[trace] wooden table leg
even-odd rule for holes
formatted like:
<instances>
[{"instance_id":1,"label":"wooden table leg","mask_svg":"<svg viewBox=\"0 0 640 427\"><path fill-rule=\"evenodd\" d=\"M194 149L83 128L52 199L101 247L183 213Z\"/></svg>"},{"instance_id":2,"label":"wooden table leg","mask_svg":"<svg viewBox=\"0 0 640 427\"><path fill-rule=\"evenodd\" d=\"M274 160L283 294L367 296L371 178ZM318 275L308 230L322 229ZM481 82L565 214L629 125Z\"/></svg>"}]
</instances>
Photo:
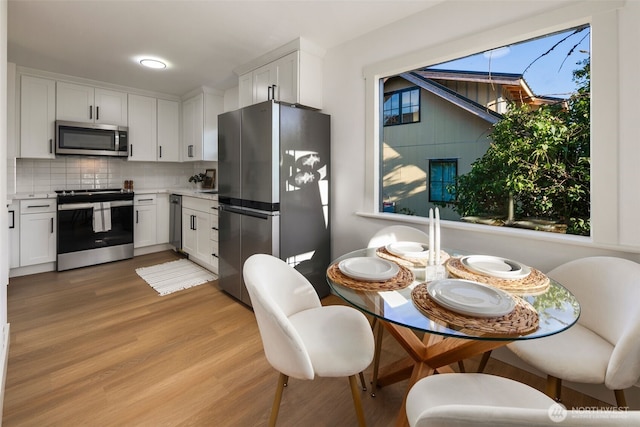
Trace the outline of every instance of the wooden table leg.
<instances>
[{"instance_id":1,"label":"wooden table leg","mask_svg":"<svg viewBox=\"0 0 640 427\"><path fill-rule=\"evenodd\" d=\"M422 340L416 336L412 330L384 321L379 321L408 353L409 357L393 363L383 369L383 375L376 376L376 385L382 386L410 378L407 391L420 379L433 374L437 369L439 373L453 372L449 365L508 344L509 341L478 340L447 337L434 334L425 334ZM406 393L396 421L396 426L408 426L406 415Z\"/></svg>"}]
</instances>

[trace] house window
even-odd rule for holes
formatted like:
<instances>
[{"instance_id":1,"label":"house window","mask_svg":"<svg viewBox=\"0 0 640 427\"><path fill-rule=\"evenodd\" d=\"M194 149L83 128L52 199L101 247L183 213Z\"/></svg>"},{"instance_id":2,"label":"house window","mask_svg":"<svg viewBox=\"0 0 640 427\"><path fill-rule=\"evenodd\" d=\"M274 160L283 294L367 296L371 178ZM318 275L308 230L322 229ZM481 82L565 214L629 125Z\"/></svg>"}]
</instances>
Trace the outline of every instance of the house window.
<instances>
[{"instance_id":1,"label":"house window","mask_svg":"<svg viewBox=\"0 0 640 427\"><path fill-rule=\"evenodd\" d=\"M457 176L457 159L429 159L429 202L450 202L455 201L455 190L452 190Z\"/></svg>"},{"instance_id":2,"label":"house window","mask_svg":"<svg viewBox=\"0 0 640 427\"><path fill-rule=\"evenodd\" d=\"M419 122L420 120L420 93L418 87L404 89L384 94L383 114L384 126L396 125Z\"/></svg>"}]
</instances>

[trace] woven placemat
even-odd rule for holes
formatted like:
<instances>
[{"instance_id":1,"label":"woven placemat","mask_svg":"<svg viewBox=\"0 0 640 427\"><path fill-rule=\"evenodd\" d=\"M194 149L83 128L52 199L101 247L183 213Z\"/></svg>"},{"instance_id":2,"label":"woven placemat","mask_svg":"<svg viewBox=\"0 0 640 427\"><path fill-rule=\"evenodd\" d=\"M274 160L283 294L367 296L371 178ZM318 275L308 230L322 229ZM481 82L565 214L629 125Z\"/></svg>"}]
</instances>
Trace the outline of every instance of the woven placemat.
<instances>
[{"instance_id":1,"label":"woven placemat","mask_svg":"<svg viewBox=\"0 0 640 427\"><path fill-rule=\"evenodd\" d=\"M338 263L334 263L327 269L327 275L330 280L341 285L355 290L370 291L382 291L399 290L405 288L414 281L414 275L406 266L399 265L400 270L397 275L390 279L385 281L363 281L349 277L341 272L338 266Z\"/></svg>"},{"instance_id":2,"label":"woven placemat","mask_svg":"<svg viewBox=\"0 0 640 427\"><path fill-rule=\"evenodd\" d=\"M460 258L449 258L445 264L446 268L451 277L469 280L489 285L504 290L513 294L530 294L534 295L546 292L550 285L549 279L545 274L534 268L531 268L531 273L526 277L519 279L508 279L498 278L480 274L467 269L462 263Z\"/></svg>"},{"instance_id":3,"label":"woven placemat","mask_svg":"<svg viewBox=\"0 0 640 427\"><path fill-rule=\"evenodd\" d=\"M428 257L419 258L405 257L398 256L389 252L384 246L377 248L376 252L377 256L394 262L400 265L411 268L423 268L427 266L428 261ZM441 263L443 263L450 258L450 255L444 251L440 250L440 257Z\"/></svg>"},{"instance_id":4,"label":"woven placemat","mask_svg":"<svg viewBox=\"0 0 640 427\"><path fill-rule=\"evenodd\" d=\"M520 297L514 296L516 304L514 309L511 313L498 317L483 318L464 315L454 312L443 307L433 300L428 293L426 283L421 283L414 288L411 294L413 303L423 314L432 319L436 319L459 328L467 329L471 332L515 336L524 335L533 332L538 329L539 321L538 313L530 304Z\"/></svg>"}]
</instances>

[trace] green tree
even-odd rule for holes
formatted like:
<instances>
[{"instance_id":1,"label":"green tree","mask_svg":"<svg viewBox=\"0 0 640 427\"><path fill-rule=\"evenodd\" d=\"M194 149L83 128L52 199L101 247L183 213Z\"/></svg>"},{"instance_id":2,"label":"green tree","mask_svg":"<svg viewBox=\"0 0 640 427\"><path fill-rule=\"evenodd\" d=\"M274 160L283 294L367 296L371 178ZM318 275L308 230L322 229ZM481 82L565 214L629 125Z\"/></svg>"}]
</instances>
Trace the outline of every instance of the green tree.
<instances>
[{"instance_id":1,"label":"green tree","mask_svg":"<svg viewBox=\"0 0 640 427\"><path fill-rule=\"evenodd\" d=\"M484 156L474 162L469 173L458 177L455 186L457 201L451 206L461 216L486 216L502 219L506 225L516 225L516 218L531 218L552 220L566 225L568 233L586 235L590 233L590 127L590 61L586 59L574 73L574 80L578 85L578 89L565 104L545 105L533 110L527 105L511 104L502 119L495 124L491 135L492 143Z\"/></svg>"}]
</instances>

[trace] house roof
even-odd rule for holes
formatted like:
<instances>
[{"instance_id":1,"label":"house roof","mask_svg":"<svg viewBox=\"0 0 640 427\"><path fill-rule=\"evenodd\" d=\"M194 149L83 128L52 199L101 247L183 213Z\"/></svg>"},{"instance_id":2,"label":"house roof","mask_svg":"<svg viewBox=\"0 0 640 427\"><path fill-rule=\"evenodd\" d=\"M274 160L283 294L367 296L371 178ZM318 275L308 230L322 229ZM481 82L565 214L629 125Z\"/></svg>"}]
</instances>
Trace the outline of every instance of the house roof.
<instances>
[{"instance_id":1,"label":"house roof","mask_svg":"<svg viewBox=\"0 0 640 427\"><path fill-rule=\"evenodd\" d=\"M502 118L502 115L468 98L463 96L452 90L426 77L419 71L404 73L400 74L401 77L410 82L433 94L442 98L467 111L483 119L492 124L494 124Z\"/></svg>"},{"instance_id":2,"label":"house roof","mask_svg":"<svg viewBox=\"0 0 640 427\"><path fill-rule=\"evenodd\" d=\"M507 91L513 100L536 106L560 102L564 99L545 96L539 96L535 94L526 81L522 74L515 73L493 72L468 71L439 69L423 69L414 71L414 72L424 78L440 80L473 82L491 84L499 84Z\"/></svg>"}]
</instances>

